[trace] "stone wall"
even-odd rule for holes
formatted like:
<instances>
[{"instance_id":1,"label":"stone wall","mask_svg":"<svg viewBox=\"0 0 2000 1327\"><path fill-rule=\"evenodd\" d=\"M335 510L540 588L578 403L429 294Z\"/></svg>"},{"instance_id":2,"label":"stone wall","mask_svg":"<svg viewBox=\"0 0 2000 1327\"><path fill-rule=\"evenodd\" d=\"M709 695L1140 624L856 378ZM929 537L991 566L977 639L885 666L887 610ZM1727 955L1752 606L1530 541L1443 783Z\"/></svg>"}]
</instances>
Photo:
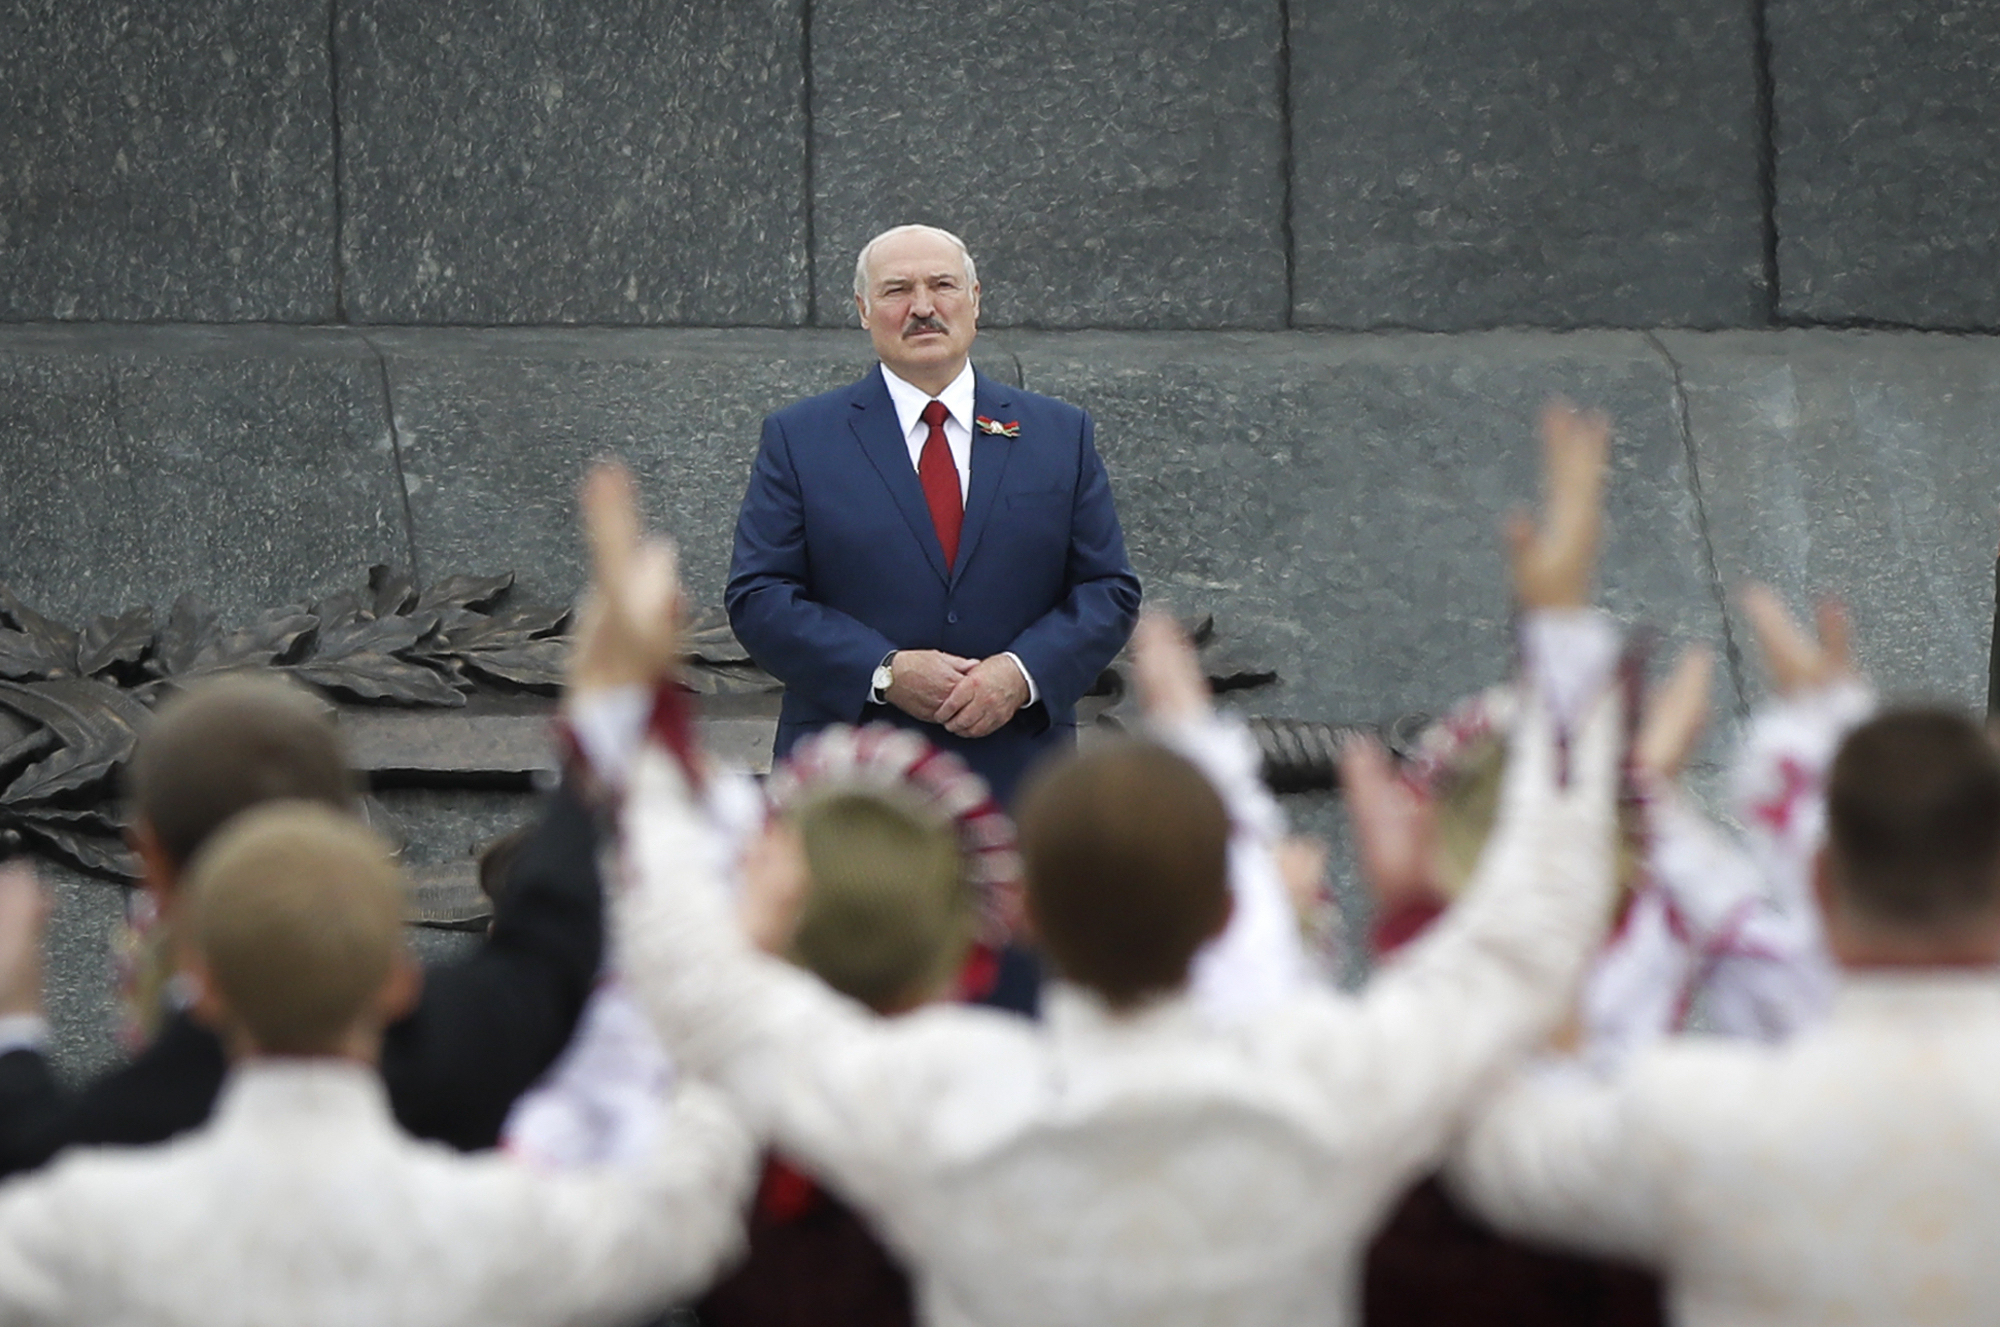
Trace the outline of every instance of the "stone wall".
<instances>
[{"instance_id":1,"label":"stone wall","mask_svg":"<svg viewBox=\"0 0 2000 1327\"><path fill-rule=\"evenodd\" d=\"M763 412L856 376L869 362L849 298L854 250L884 225L925 219L963 233L981 261L987 370L1092 409L1137 563L1154 601L1216 616L1233 652L1279 670L1262 711L1365 722L1438 707L1497 675L1509 658L1495 524L1534 489L1533 413L1552 390L1611 409L1620 428L1604 594L1623 618L1721 648L1725 715L1759 694L1731 589L1760 575L1795 597L1835 589L1854 602L1864 660L1893 691L1982 698L2000 484L2000 341L2000 12L1963 0L1002 0L939 6L896 0L483 0L479 2L18 0L0 19L0 582L70 620L196 590L235 616L351 584L375 561L434 575L514 569L536 594L567 596L582 574L570 494L582 463L609 449L636 463L658 518L681 534L695 598L719 600L728 532ZM70 1068L104 1060L103 935L117 892L62 875L53 989ZM459 856L519 812L504 794L404 794L393 802L417 861Z\"/></svg>"},{"instance_id":2,"label":"stone wall","mask_svg":"<svg viewBox=\"0 0 2000 1327\"><path fill-rule=\"evenodd\" d=\"M211 0L165 8L116 0L20 0L0 18L0 319L486 325L833 327L848 324L851 255L874 230L913 217L952 224L984 260L991 326L1114 329L1757 327L1829 322L1966 330L1999 320L2000 117L1992 114L2000 15L1970 0L1004 0L944 7L898 0L575 0L409 6L377 0Z\"/></svg>"}]
</instances>

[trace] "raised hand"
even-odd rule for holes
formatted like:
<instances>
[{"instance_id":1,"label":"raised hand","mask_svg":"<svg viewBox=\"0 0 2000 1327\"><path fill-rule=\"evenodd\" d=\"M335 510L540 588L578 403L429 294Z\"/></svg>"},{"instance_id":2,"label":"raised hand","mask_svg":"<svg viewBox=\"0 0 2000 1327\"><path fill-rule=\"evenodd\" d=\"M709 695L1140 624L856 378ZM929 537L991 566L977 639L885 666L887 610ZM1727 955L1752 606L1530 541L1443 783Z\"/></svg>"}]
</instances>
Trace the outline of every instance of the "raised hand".
<instances>
[{"instance_id":1,"label":"raised hand","mask_svg":"<svg viewBox=\"0 0 2000 1327\"><path fill-rule=\"evenodd\" d=\"M669 539L642 536L634 482L628 470L615 462L595 465L586 477L581 496L584 529L592 557L592 582L586 594L569 663L569 689L573 692L630 685L649 686L673 672L677 664L681 602L676 550Z\"/></svg>"},{"instance_id":2,"label":"raised hand","mask_svg":"<svg viewBox=\"0 0 2000 1327\"><path fill-rule=\"evenodd\" d=\"M35 1014L42 1013L43 936L50 907L49 899L29 865L17 861L0 866L0 1015Z\"/></svg>"},{"instance_id":3,"label":"raised hand","mask_svg":"<svg viewBox=\"0 0 2000 1327\"><path fill-rule=\"evenodd\" d=\"M1783 697L1823 687L1853 675L1850 647L1851 623L1845 606L1833 597L1822 598L1817 607L1817 638L1807 634L1774 591L1762 584L1752 582L1741 591L1739 600L1752 628L1775 691Z\"/></svg>"},{"instance_id":4,"label":"raised hand","mask_svg":"<svg viewBox=\"0 0 2000 1327\"><path fill-rule=\"evenodd\" d=\"M1584 412L1558 397L1545 406L1541 418L1544 487L1541 526L1525 511L1515 511L1506 526L1515 595L1526 610L1586 607L1602 526L1601 497L1608 456L1610 429L1607 417L1598 411Z\"/></svg>"},{"instance_id":5,"label":"raised hand","mask_svg":"<svg viewBox=\"0 0 2000 1327\"><path fill-rule=\"evenodd\" d=\"M1193 645L1177 621L1165 613L1149 610L1142 615L1132 637L1133 676L1141 708L1148 718L1165 723L1201 718L1213 709L1210 690Z\"/></svg>"},{"instance_id":6,"label":"raised hand","mask_svg":"<svg viewBox=\"0 0 2000 1327\"><path fill-rule=\"evenodd\" d=\"M1714 656L1707 647L1697 645L1685 650L1670 677L1648 696L1640 729L1633 748L1633 761L1639 770L1664 784L1679 778L1708 719L1710 690Z\"/></svg>"},{"instance_id":7,"label":"raised hand","mask_svg":"<svg viewBox=\"0 0 2000 1327\"><path fill-rule=\"evenodd\" d=\"M1362 882L1380 906L1414 895L1432 893L1436 888L1430 870L1433 838L1431 808L1396 774L1387 751L1373 739L1357 736L1343 744L1340 760L1341 792L1354 832Z\"/></svg>"}]
</instances>

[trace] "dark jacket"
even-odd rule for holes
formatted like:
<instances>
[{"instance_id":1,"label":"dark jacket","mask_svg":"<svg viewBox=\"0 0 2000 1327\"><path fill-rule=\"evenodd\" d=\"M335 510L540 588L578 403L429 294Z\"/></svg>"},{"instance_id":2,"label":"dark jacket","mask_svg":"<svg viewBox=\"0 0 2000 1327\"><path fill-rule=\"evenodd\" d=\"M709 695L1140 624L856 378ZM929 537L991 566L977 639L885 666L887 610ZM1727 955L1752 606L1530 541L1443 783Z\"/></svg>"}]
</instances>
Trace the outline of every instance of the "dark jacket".
<instances>
[{"instance_id":1,"label":"dark jacket","mask_svg":"<svg viewBox=\"0 0 2000 1327\"><path fill-rule=\"evenodd\" d=\"M418 1007L385 1032L381 1066L395 1116L410 1133L468 1150L494 1146L510 1106L566 1045L596 976L604 945L602 894L595 859L597 831L584 804L566 789L550 797L540 821L518 850L489 936L476 954L427 969ZM157 1143L206 1121L228 1066L219 1038L183 1013L170 1018L154 1042L132 1060L74 1092L61 1087L41 1053L24 1049L0 1056L0 1176L33 1169L70 1144Z\"/></svg>"}]
</instances>

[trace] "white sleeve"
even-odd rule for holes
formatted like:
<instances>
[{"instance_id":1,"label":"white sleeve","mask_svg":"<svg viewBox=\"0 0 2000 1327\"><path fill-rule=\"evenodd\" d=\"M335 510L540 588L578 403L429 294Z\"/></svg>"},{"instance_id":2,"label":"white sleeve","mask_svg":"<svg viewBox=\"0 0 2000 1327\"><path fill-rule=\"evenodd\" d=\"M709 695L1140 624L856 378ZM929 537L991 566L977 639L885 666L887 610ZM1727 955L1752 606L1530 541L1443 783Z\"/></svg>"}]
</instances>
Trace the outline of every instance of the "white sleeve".
<instances>
[{"instance_id":1,"label":"white sleeve","mask_svg":"<svg viewBox=\"0 0 2000 1327\"><path fill-rule=\"evenodd\" d=\"M723 1088L753 1129L863 1203L897 1190L914 1134L934 1106L929 1084L907 1053L922 1013L888 1021L833 992L815 977L754 949L733 915L703 839L710 832L690 801L684 776L671 756L649 745L639 756L622 816L624 888L614 901L617 966L682 1071L699 1074Z\"/></svg>"},{"instance_id":2,"label":"white sleeve","mask_svg":"<svg viewBox=\"0 0 2000 1327\"><path fill-rule=\"evenodd\" d=\"M610 788L624 788L631 766L645 738L647 721L653 699L653 691L638 684L569 693L565 698L562 710L579 750L594 775Z\"/></svg>"},{"instance_id":3,"label":"white sleeve","mask_svg":"<svg viewBox=\"0 0 2000 1327\"><path fill-rule=\"evenodd\" d=\"M1662 1248L1666 1214L1657 1172L1645 1163L1627 1091L1629 1079L1594 1076L1571 1062L1551 1061L1532 1065L1517 1073L1477 1110L1446 1165L1447 1184L1478 1214L1508 1233L1603 1253L1644 1258Z\"/></svg>"},{"instance_id":4,"label":"white sleeve","mask_svg":"<svg viewBox=\"0 0 2000 1327\"><path fill-rule=\"evenodd\" d=\"M1589 708L1611 683L1621 647L1621 636L1611 618L1600 610L1588 608L1532 610L1523 616L1519 630L1522 675L1528 686L1537 692L1551 717L1560 743L1580 726Z\"/></svg>"},{"instance_id":5,"label":"white sleeve","mask_svg":"<svg viewBox=\"0 0 2000 1327\"><path fill-rule=\"evenodd\" d=\"M1817 912L1802 888L1767 892L1754 860L1674 788L1657 791L1649 804L1652 836L1648 870L1668 898L1700 979L1695 995L1711 1027L1721 1034L1776 1040L1819 1020L1831 1001L1836 973L1824 941Z\"/></svg>"},{"instance_id":6,"label":"white sleeve","mask_svg":"<svg viewBox=\"0 0 2000 1327\"><path fill-rule=\"evenodd\" d=\"M755 1177L758 1147L721 1094L700 1083L684 1082L653 1127L649 1146L625 1164L554 1173L541 1172L510 1158L492 1158L493 1165L512 1171L492 1176L516 1207L522 1245L515 1257L494 1249L494 1275L482 1286L490 1300L476 1321L626 1322L704 1289L743 1246L743 1211Z\"/></svg>"},{"instance_id":7,"label":"white sleeve","mask_svg":"<svg viewBox=\"0 0 2000 1327\"><path fill-rule=\"evenodd\" d=\"M77 1321L80 1296L78 1286L88 1260L76 1257L81 1247L96 1241L102 1214L71 1210L75 1205L64 1201L72 1165L60 1157L54 1165L13 1179L0 1189L0 1320L12 1325L68 1324Z\"/></svg>"},{"instance_id":8,"label":"white sleeve","mask_svg":"<svg viewBox=\"0 0 2000 1327\"><path fill-rule=\"evenodd\" d=\"M545 1076L514 1103L502 1129L502 1146L511 1154L553 1169L634 1162L650 1149L659 1112L673 1082L672 1063L652 1029L624 986L613 979L602 982L592 993L571 1042Z\"/></svg>"},{"instance_id":9,"label":"white sleeve","mask_svg":"<svg viewBox=\"0 0 2000 1327\"><path fill-rule=\"evenodd\" d=\"M1290 996L1309 981L1311 971L1294 908L1278 870L1275 849L1286 833L1285 816L1261 778L1261 755L1248 729L1239 719L1212 710L1200 718L1151 727L1153 736L1198 767L1219 793L1230 821L1227 863L1233 909L1225 931L1196 952L1189 978L1194 1001L1211 1017L1223 1023L1240 1022Z\"/></svg>"},{"instance_id":10,"label":"white sleeve","mask_svg":"<svg viewBox=\"0 0 2000 1327\"><path fill-rule=\"evenodd\" d=\"M1730 778L1733 807L1744 829L1745 844L1775 904L1786 912L1811 908L1811 869L1825 829L1825 784L1832 760L1845 735L1870 714L1876 705L1872 690L1855 678L1772 701L1752 717Z\"/></svg>"},{"instance_id":11,"label":"white sleeve","mask_svg":"<svg viewBox=\"0 0 2000 1327\"><path fill-rule=\"evenodd\" d=\"M1491 1076L1546 1037L1572 1003L1584 966L1602 938L1612 892L1611 836L1622 724L1619 696L1601 693L1560 758L1553 716L1532 690L1515 725L1496 824L1464 895L1423 937L1401 950L1365 989L1356 1018L1362 1045L1329 1046L1354 1066L1328 1081L1346 1097L1340 1107L1395 1122L1401 1153L1383 1156L1384 1164L1414 1166L1435 1155L1470 1099Z\"/></svg>"}]
</instances>

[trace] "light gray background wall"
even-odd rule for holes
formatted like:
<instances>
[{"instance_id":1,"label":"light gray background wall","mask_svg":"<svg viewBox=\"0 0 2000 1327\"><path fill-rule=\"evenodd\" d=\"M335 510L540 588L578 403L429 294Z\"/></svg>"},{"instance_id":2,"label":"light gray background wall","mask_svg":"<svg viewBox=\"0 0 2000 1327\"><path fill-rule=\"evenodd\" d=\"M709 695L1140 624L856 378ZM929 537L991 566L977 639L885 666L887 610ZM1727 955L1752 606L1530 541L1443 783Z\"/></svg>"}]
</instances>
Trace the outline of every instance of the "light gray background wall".
<instances>
[{"instance_id":1,"label":"light gray background wall","mask_svg":"<svg viewBox=\"0 0 2000 1327\"><path fill-rule=\"evenodd\" d=\"M512 568L538 593L568 595L581 575L570 492L585 459L617 450L639 467L656 514L682 534L695 597L718 601L734 508L764 411L855 377L870 361L847 297L855 248L882 226L919 219L958 229L982 264L986 369L1092 409L1136 561L1156 602L1215 615L1236 651L1280 670L1263 711L1368 721L1445 704L1506 666L1505 603L1492 532L1502 511L1533 493L1533 413L1552 390L1610 409L1620 429L1604 594L1621 616L1724 648L1723 713L1758 693L1728 590L1749 575L1852 599L1865 660L1892 690L1982 697L2000 466L1990 427L2000 396L2000 11L1965 0L995 0L940 6L893 0L512 0L414 5L368 0L9 0L0 19L0 582L69 620L196 590L238 615L356 581L369 562L414 563L421 576ZM102 932L118 902L112 887L61 875L56 1002L70 1068L103 1061ZM414 853L457 855L514 814L506 798L404 797Z\"/></svg>"}]
</instances>

